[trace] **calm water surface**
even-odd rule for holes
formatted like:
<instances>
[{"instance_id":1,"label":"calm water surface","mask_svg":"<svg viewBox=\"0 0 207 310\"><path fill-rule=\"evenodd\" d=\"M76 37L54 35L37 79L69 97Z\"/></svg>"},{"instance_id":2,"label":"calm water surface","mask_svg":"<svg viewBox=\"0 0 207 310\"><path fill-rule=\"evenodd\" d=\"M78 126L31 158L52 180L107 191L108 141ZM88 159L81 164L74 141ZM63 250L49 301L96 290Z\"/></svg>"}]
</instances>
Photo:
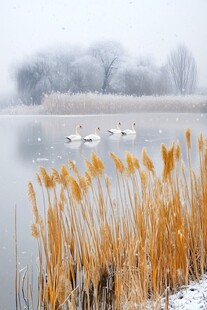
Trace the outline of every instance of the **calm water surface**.
<instances>
[{"instance_id":1,"label":"calm water surface","mask_svg":"<svg viewBox=\"0 0 207 310\"><path fill-rule=\"evenodd\" d=\"M207 137L207 114L131 114L127 115L78 116L62 117L40 116L24 117L6 116L0 117L0 209L0 309L15 309L14 283L15 275L14 213L15 205L17 206L17 218L19 265L20 269L36 260L36 242L32 239L29 228L33 218L27 194L27 185L30 180L37 186L35 176L39 166L44 166L48 169L52 167L58 169L70 159L75 161L80 171L85 171L84 158L89 159L92 149L104 160L107 174L113 176L114 171L112 163L108 155L111 150L124 159L126 149L140 158L143 147L147 147L148 152L152 158L157 169L161 172L160 145L163 141L169 147L174 140L179 140L183 146L183 157L186 158L184 139L184 135L186 128L190 127L192 131L192 143L196 148L197 138L201 131ZM83 136L94 132L94 127L101 126L101 141L97 143L90 142L86 143L81 142L71 143L66 143L65 136L74 133L77 123L83 126L82 132ZM107 129L114 128L117 121L121 121L123 129L130 128L132 122L136 121L137 136L133 137L109 136ZM196 150L192 152L195 168L197 164Z\"/></svg>"}]
</instances>

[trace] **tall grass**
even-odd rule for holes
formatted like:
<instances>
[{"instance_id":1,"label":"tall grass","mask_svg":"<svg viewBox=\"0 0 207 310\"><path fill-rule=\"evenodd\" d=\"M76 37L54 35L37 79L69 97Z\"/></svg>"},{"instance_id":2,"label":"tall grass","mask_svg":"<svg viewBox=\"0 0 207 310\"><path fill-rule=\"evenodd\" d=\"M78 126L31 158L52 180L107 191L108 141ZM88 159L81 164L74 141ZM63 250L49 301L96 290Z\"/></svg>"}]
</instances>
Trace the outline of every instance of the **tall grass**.
<instances>
[{"instance_id":1,"label":"tall grass","mask_svg":"<svg viewBox=\"0 0 207 310\"><path fill-rule=\"evenodd\" d=\"M49 174L42 166L36 176L43 193L44 211L41 213L37 205L36 194L31 181L28 186L28 190L34 216L34 221L31 227L32 236L37 240L39 255L38 284L38 309L75 309L79 306L82 309L145 309L150 301L150 309L157 308L161 297L176 291L183 284L187 285L190 279L197 279L207 270L207 141L201 134L198 140L199 170L195 172L191 164L191 133L189 128L186 132L186 145L188 152L188 161L186 165L183 164L180 143L173 143L169 149L162 143L161 148L161 154L163 161L163 169L161 178L157 173L146 149L143 149L141 160L127 151L125 163L115 153L110 153L116 172L116 179L110 180L105 174L103 161L94 153L91 154L91 161L85 160L86 166L86 171L82 176L73 162L69 160L69 166L62 165L60 172L52 168Z\"/></svg>"},{"instance_id":2,"label":"tall grass","mask_svg":"<svg viewBox=\"0 0 207 310\"><path fill-rule=\"evenodd\" d=\"M45 96L42 102L42 108L45 114L100 114L104 113L106 114L111 113L115 114L120 113L157 112L180 112L193 113L197 112L203 113L207 111L207 97L205 96L194 95L188 96L140 96L142 97L121 95L105 94L84 93L80 94L65 94L55 93L48 96Z\"/></svg>"},{"instance_id":3,"label":"tall grass","mask_svg":"<svg viewBox=\"0 0 207 310\"><path fill-rule=\"evenodd\" d=\"M66 93L65 94L59 93L54 93L44 97L41 105L37 106L31 105L20 105L18 102L14 105L7 108L0 109L0 114L39 114L54 115L97 114L108 114L148 112L153 112L200 113L207 113L207 95L165 96L141 96L141 97L121 95L89 93L72 94Z\"/></svg>"}]
</instances>

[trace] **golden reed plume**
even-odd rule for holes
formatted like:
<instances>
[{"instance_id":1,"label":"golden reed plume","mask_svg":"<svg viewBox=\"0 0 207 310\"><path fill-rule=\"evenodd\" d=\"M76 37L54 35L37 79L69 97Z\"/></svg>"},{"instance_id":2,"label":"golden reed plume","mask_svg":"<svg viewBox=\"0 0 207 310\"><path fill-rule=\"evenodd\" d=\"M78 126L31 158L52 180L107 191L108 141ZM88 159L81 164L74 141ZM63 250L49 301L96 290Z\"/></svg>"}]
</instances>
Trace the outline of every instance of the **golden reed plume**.
<instances>
[{"instance_id":1,"label":"golden reed plume","mask_svg":"<svg viewBox=\"0 0 207 310\"><path fill-rule=\"evenodd\" d=\"M117 170L120 174L123 174L125 170L125 168L123 162L121 160L115 153L111 152L110 151L110 156L113 160Z\"/></svg>"},{"instance_id":2,"label":"golden reed plume","mask_svg":"<svg viewBox=\"0 0 207 310\"><path fill-rule=\"evenodd\" d=\"M191 132L190 128L188 128L185 133L185 136L188 149L191 149Z\"/></svg>"},{"instance_id":3,"label":"golden reed plume","mask_svg":"<svg viewBox=\"0 0 207 310\"><path fill-rule=\"evenodd\" d=\"M110 178L106 176L102 159L93 151L90 161L85 159L87 170L82 176L73 162L69 161L70 173L64 164L59 171L52 169L50 176L42 166L37 177L38 182L44 192L48 192L44 199L47 210L43 221L40 214L45 210L37 208L36 195L32 183L28 183L28 193L34 216L34 220L31 226L31 234L37 240L39 253L38 284L38 307L48 310L53 309L133 309L139 307L155 309L161 309L160 300L167 290L174 293L181 285L187 285L191 279L198 279L207 269L207 146L207 140L200 134L198 141L199 169L194 170L189 159L186 167L182 159L181 145L177 141L167 148L163 143L161 147L161 155L163 162L163 171L155 171L154 164L145 147L142 151L142 162L135 156L129 152L125 153L126 166L114 152L109 153L116 172L116 178ZM185 135L188 151L188 159L191 158L191 134L189 128Z\"/></svg>"},{"instance_id":4,"label":"golden reed plume","mask_svg":"<svg viewBox=\"0 0 207 310\"><path fill-rule=\"evenodd\" d=\"M147 169L149 171L153 173L154 175L154 166L153 162L147 153L147 152L146 148L143 148L142 153L142 160L143 164Z\"/></svg>"}]
</instances>

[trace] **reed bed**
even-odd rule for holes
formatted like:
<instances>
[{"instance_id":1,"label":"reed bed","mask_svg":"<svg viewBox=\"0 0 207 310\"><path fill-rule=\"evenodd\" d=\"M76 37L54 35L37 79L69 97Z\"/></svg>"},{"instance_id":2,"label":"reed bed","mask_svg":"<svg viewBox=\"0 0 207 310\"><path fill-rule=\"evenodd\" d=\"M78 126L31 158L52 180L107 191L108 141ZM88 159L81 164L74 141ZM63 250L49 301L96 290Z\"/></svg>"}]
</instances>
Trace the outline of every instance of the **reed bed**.
<instances>
[{"instance_id":1,"label":"reed bed","mask_svg":"<svg viewBox=\"0 0 207 310\"><path fill-rule=\"evenodd\" d=\"M111 94L83 93L77 94L65 94L55 93L48 96L45 96L42 101L42 108L45 114L65 114L69 115L76 114L110 114L148 112L161 112L198 113L205 113L207 110L207 97L202 95L176 96L140 96L142 97Z\"/></svg>"},{"instance_id":2,"label":"reed bed","mask_svg":"<svg viewBox=\"0 0 207 310\"><path fill-rule=\"evenodd\" d=\"M187 285L190 279L198 280L207 268L207 141L201 134L198 139L199 170L194 172L191 162L191 133L189 128L185 135L188 154L188 162L183 164L180 144L175 141L169 149L162 143L161 148L161 154L163 161L163 168L162 175L155 170L153 162L144 147L141 159L126 151L125 163L114 153L110 153L116 172L116 178L111 180L106 176L103 161L93 152L90 161L85 160L86 170L85 174L80 174L73 162L69 161L68 168L63 164L59 172L52 168L49 174L42 166L37 175L37 180L43 194L43 213L39 210L35 191L31 182L28 186L29 197L31 202L34 216L34 221L31 227L32 236L37 240L39 254L38 273L38 309L159 309L161 297L166 297L166 309L169 294L173 293L182 285Z\"/></svg>"},{"instance_id":3,"label":"reed bed","mask_svg":"<svg viewBox=\"0 0 207 310\"><path fill-rule=\"evenodd\" d=\"M113 94L83 93L74 94L66 93L53 93L44 97L40 106L19 104L18 99L16 105L14 105L0 109L0 115L6 115L10 114L15 115L64 115L109 114L136 113L152 112L182 113L207 113L207 95L195 95L177 96L173 95L159 96L140 96L142 97Z\"/></svg>"}]
</instances>

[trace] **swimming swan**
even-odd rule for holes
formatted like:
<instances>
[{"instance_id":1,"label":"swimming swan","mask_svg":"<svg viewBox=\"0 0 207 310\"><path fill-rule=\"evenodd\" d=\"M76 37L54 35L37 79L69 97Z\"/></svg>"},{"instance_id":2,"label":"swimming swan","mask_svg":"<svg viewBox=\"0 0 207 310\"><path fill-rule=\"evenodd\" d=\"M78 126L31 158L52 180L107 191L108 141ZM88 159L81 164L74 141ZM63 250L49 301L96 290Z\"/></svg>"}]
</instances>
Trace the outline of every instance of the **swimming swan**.
<instances>
[{"instance_id":1,"label":"swimming swan","mask_svg":"<svg viewBox=\"0 0 207 310\"><path fill-rule=\"evenodd\" d=\"M107 131L111 134L121 134L122 130L121 132L121 123L119 122L117 122L117 128L115 129L110 129Z\"/></svg>"},{"instance_id":2,"label":"swimming swan","mask_svg":"<svg viewBox=\"0 0 207 310\"><path fill-rule=\"evenodd\" d=\"M78 129L80 129L83 127L81 125L77 125L76 128L76 133L74 134L72 134L68 136L66 136L66 139L69 139L67 140L71 142L74 141L80 141L81 139L81 137L79 133Z\"/></svg>"},{"instance_id":3,"label":"swimming swan","mask_svg":"<svg viewBox=\"0 0 207 310\"><path fill-rule=\"evenodd\" d=\"M135 123L132 123L132 129L127 129L123 131L122 130L122 135L136 135L135 127Z\"/></svg>"},{"instance_id":4,"label":"swimming swan","mask_svg":"<svg viewBox=\"0 0 207 310\"><path fill-rule=\"evenodd\" d=\"M91 134L86 136L84 139L84 141L95 141L100 140L100 137L97 132L101 130L100 129L98 126L95 130L95 134Z\"/></svg>"}]
</instances>

